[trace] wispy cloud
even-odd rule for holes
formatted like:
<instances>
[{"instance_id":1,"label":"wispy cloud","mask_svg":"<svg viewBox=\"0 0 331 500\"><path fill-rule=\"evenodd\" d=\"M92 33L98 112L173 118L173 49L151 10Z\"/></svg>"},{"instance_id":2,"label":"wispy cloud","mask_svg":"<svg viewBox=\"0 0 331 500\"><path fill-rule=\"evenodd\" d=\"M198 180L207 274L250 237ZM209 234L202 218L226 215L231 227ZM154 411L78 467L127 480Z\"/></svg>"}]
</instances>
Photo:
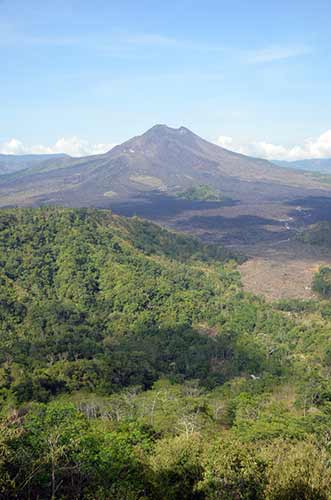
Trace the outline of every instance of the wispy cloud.
<instances>
[{"instance_id":1,"label":"wispy cloud","mask_svg":"<svg viewBox=\"0 0 331 500\"><path fill-rule=\"evenodd\" d=\"M145 34L136 34L132 35L122 34L118 35L117 38L118 42L123 43L127 45L148 45L170 47L178 47L178 46L186 43L175 38L161 35L159 34L147 33Z\"/></svg>"},{"instance_id":2,"label":"wispy cloud","mask_svg":"<svg viewBox=\"0 0 331 500\"><path fill-rule=\"evenodd\" d=\"M128 34L122 33L117 38L117 42L130 46L144 46L184 50L208 52L227 52L227 48L219 44L207 43L203 41L195 41L187 39L156 34L151 33L147 34Z\"/></svg>"},{"instance_id":3,"label":"wispy cloud","mask_svg":"<svg viewBox=\"0 0 331 500\"><path fill-rule=\"evenodd\" d=\"M169 85L178 83L197 82L219 82L224 80L224 74L219 72L190 71L182 70L184 71L157 73L158 72L140 74L134 76L134 84L147 84L165 82L169 83ZM98 92L104 92L108 93L112 88L113 85L131 85L132 81L129 77L113 77L112 78L98 81L95 88Z\"/></svg>"},{"instance_id":4,"label":"wispy cloud","mask_svg":"<svg viewBox=\"0 0 331 500\"><path fill-rule=\"evenodd\" d=\"M133 53L143 47L156 48L162 50L171 50L220 54L245 64L257 64L268 63L311 54L313 49L299 45L286 45L270 46L253 49L236 48L202 40L193 40L156 33L128 33L124 32L96 33L91 36L74 36L66 34L38 34L21 31L17 31L12 25L0 25L0 46L42 46L87 48L102 52Z\"/></svg>"},{"instance_id":5,"label":"wispy cloud","mask_svg":"<svg viewBox=\"0 0 331 500\"><path fill-rule=\"evenodd\" d=\"M59 35L37 34L31 33L21 30L17 30L13 25L6 23L0 23L0 46L30 46L37 45L56 46L63 46L74 45L80 43L81 38L69 35L57 34Z\"/></svg>"},{"instance_id":6,"label":"wispy cloud","mask_svg":"<svg viewBox=\"0 0 331 500\"><path fill-rule=\"evenodd\" d=\"M248 51L245 55L246 62L250 64L256 64L267 63L284 60L291 58L303 56L308 55L312 53L312 49L307 47L299 46L285 46L283 47L279 46L277 47L270 47L253 51Z\"/></svg>"}]
</instances>

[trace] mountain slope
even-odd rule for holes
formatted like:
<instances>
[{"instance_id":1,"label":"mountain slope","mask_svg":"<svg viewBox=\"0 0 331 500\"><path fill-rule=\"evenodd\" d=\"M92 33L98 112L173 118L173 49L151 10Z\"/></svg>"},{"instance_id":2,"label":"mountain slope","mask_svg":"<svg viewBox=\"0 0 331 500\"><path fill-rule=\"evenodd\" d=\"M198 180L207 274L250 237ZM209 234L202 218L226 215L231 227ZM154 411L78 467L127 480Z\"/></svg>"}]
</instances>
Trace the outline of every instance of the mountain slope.
<instances>
[{"instance_id":1,"label":"mountain slope","mask_svg":"<svg viewBox=\"0 0 331 500\"><path fill-rule=\"evenodd\" d=\"M3 180L0 190L0 205L26 205L57 204L68 206L88 206L107 207L118 201L133 201L137 198L148 197L152 193L165 193L173 197L178 192L200 184L211 186L228 196L238 198L250 193L253 197L258 189L271 197L288 196L288 188L324 188L318 179L311 178L301 172L291 171L274 165L265 160L245 156L224 149L201 138L184 127L177 129L170 128L164 125L156 125L141 136L135 137L114 148L106 154L74 159L68 158L46 161L42 165L8 176Z\"/></svg>"}]
</instances>

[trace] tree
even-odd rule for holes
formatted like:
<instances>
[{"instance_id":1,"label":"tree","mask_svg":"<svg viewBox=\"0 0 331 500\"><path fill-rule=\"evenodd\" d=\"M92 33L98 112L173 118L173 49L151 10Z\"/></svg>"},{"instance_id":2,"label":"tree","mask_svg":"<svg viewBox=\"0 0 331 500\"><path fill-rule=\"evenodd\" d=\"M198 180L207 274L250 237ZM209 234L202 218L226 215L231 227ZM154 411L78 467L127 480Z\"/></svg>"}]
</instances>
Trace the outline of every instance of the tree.
<instances>
[{"instance_id":1,"label":"tree","mask_svg":"<svg viewBox=\"0 0 331 500\"><path fill-rule=\"evenodd\" d=\"M319 269L318 273L316 273L313 280L313 284L312 286L314 291L321 295L323 298L327 298L331 297L331 268L326 266L324 266Z\"/></svg>"}]
</instances>

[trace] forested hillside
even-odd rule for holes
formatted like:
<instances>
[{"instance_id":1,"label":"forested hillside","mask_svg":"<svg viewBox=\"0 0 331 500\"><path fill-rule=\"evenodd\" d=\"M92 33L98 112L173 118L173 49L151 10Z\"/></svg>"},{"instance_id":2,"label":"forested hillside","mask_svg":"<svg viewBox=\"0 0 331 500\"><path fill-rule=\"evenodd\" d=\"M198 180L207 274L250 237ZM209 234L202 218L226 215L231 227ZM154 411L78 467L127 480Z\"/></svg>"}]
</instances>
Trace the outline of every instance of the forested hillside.
<instances>
[{"instance_id":1,"label":"forested hillside","mask_svg":"<svg viewBox=\"0 0 331 500\"><path fill-rule=\"evenodd\" d=\"M216 342L206 335L200 335L194 326L204 329L212 319L222 315L226 318L234 296L240 292L238 275L230 264L226 269L221 262L228 254L220 248L204 246L193 239L172 234L137 219L126 220L98 211L28 210L2 212L0 216L1 230L1 266L2 358L7 376L11 380L10 387L18 401L34 399L45 401L53 395L83 388L97 389L110 393L132 384L141 384L147 388L162 375L172 375L180 379L196 375L200 369L204 383L221 380L227 375L225 367L211 368L210 361ZM218 267L210 267L207 261L215 257L220 259ZM197 255L204 263L194 260ZM192 262L184 265L183 260Z\"/></svg>"},{"instance_id":2,"label":"forested hillside","mask_svg":"<svg viewBox=\"0 0 331 500\"><path fill-rule=\"evenodd\" d=\"M192 238L171 233L137 218L127 219L115 216L106 211L45 208L3 210L0 215L0 393L1 411L0 434L0 498L13 499L227 499L331 499L331 452L330 447L331 403L331 305L328 300L310 302L288 301L272 305L243 292L236 266L242 259L219 247L205 245Z\"/></svg>"}]
</instances>

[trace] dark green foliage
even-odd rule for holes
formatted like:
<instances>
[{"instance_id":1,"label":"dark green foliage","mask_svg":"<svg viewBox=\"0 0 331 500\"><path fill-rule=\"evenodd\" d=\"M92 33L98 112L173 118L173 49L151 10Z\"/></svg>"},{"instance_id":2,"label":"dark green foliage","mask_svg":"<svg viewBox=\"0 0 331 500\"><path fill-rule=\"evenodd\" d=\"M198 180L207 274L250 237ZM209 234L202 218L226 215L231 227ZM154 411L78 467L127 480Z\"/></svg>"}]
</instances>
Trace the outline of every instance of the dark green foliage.
<instances>
[{"instance_id":1,"label":"dark green foliage","mask_svg":"<svg viewBox=\"0 0 331 500\"><path fill-rule=\"evenodd\" d=\"M244 258L231 252L220 245L204 244L193 236L170 232L150 222L137 217L127 218L114 218L114 222L120 231L120 235L132 243L134 247L148 255L161 255L182 262L186 262L194 260L198 260L212 262L216 260L221 262L226 260L233 259L242 262Z\"/></svg>"},{"instance_id":2,"label":"dark green foliage","mask_svg":"<svg viewBox=\"0 0 331 500\"><path fill-rule=\"evenodd\" d=\"M170 376L176 381L194 377L201 379L208 386L225 381L229 376L229 362L233 362L232 374L240 371L240 362L236 360L235 345L239 333L212 338L198 329L197 324L214 322L221 314L231 330L231 297L241 289L238 276L231 263L224 268L224 260L227 254L221 247L207 246L190 237L178 236L138 219L125 219L113 216L109 212L92 210L39 209L3 211L0 215L1 309L1 361L8 374L2 388L10 389L18 402L36 400L44 402L60 393L83 389L110 393L134 384L147 388L161 376ZM225 366L216 365L225 355L227 359ZM202 265L201 260L214 263ZM181 261L192 261L188 265Z\"/></svg>"},{"instance_id":3,"label":"dark green foliage","mask_svg":"<svg viewBox=\"0 0 331 500\"><path fill-rule=\"evenodd\" d=\"M275 307L281 311L294 313L311 312L318 310L319 304L313 300L291 299L282 299L275 304Z\"/></svg>"},{"instance_id":4,"label":"dark green foliage","mask_svg":"<svg viewBox=\"0 0 331 500\"><path fill-rule=\"evenodd\" d=\"M313 282L313 290L323 297L324 298L330 298L331 296L331 268L324 266L326 267L321 267L318 272L318 273L315 274Z\"/></svg>"}]
</instances>

